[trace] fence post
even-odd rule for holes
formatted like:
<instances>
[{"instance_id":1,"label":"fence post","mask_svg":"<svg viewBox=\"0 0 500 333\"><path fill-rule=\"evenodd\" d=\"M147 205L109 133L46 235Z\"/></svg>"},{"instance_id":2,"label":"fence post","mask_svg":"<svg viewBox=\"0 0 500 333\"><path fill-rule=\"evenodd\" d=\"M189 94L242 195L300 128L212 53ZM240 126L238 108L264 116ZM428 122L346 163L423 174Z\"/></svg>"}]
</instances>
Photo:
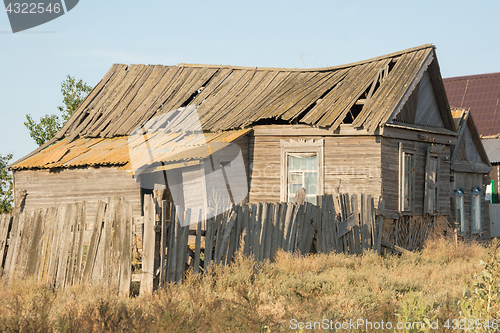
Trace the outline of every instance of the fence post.
<instances>
[{"instance_id":1,"label":"fence post","mask_svg":"<svg viewBox=\"0 0 500 333\"><path fill-rule=\"evenodd\" d=\"M385 202L381 197L379 200L377 216L377 234L376 249L379 254L381 253L381 244L383 228L383 217L380 213L382 212L385 207Z\"/></svg>"},{"instance_id":2,"label":"fence post","mask_svg":"<svg viewBox=\"0 0 500 333\"><path fill-rule=\"evenodd\" d=\"M151 294L153 290L154 270L155 244L155 205L153 201L153 197L150 195L144 195L144 228L143 251L142 274L140 292L141 295L147 294Z\"/></svg>"},{"instance_id":3,"label":"fence post","mask_svg":"<svg viewBox=\"0 0 500 333\"><path fill-rule=\"evenodd\" d=\"M160 274L159 287L163 287L165 284L165 253L167 246L167 239L168 235L167 230L167 215L166 217L167 209L167 204L166 200L162 200L161 203L162 204L161 209L161 234L160 257Z\"/></svg>"}]
</instances>

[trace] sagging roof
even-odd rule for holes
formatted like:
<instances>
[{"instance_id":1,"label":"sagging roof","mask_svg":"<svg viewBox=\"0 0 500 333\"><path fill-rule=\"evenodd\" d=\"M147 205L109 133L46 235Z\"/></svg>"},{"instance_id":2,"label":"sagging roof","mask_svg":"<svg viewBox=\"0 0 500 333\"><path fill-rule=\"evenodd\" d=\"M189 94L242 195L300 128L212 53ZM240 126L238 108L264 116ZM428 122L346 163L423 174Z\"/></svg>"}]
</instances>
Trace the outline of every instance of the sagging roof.
<instances>
[{"instance_id":1,"label":"sagging roof","mask_svg":"<svg viewBox=\"0 0 500 333\"><path fill-rule=\"evenodd\" d=\"M412 85L423 67L438 67L433 46L429 44L380 57L342 66L313 69L290 69L180 64L176 66L146 65L128 65L115 64L89 95L75 113L56 136L57 140L67 136L71 140L77 137L112 137L126 135L151 118L187 105L196 105L203 130L213 132L245 128L266 119L277 121L302 123L324 128L337 128L342 122L351 121L355 128L365 127L373 132L380 124L388 120L408 89L413 89ZM358 114L348 116L355 103L363 105ZM448 104L445 99L441 104L445 110ZM445 120L451 122L451 117L444 115ZM440 75L438 69L433 75Z\"/></svg>"},{"instance_id":2,"label":"sagging roof","mask_svg":"<svg viewBox=\"0 0 500 333\"><path fill-rule=\"evenodd\" d=\"M113 138L80 138L71 142L66 138L43 150L39 153L11 167L12 169L57 168L79 167L84 166L120 165L127 169L131 169L132 164L141 165L151 165L162 162L167 165L166 169L178 167L194 160L200 160L226 147L233 142L250 131L250 128L245 130L229 131L218 133L192 133L182 132L172 133L156 132L146 137L134 135L129 137L125 136Z\"/></svg>"},{"instance_id":3,"label":"sagging roof","mask_svg":"<svg viewBox=\"0 0 500 333\"><path fill-rule=\"evenodd\" d=\"M452 168L457 171L466 171L486 173L491 170L491 166L489 156L482 143L474 121L471 112L468 110L456 108L452 108L451 111L459 135L457 143L454 147L451 160Z\"/></svg>"},{"instance_id":4,"label":"sagging roof","mask_svg":"<svg viewBox=\"0 0 500 333\"><path fill-rule=\"evenodd\" d=\"M12 164L11 169L23 167L48 167L51 163L27 163L56 142L59 147L70 144L75 140L126 137L151 120L161 117L164 122L177 122L175 109L195 107L201 131L213 133L251 128L256 125L269 124L302 124L334 131L342 124L349 124L356 129L363 129L372 134L380 127L396 118L400 114L409 113L404 108L408 100L412 101L413 94L424 76L429 83L426 87L434 91L440 124L424 124L429 127L435 126L455 132L455 130L440 73L433 45L429 44L371 59L341 66L311 69L292 69L180 64L176 66L115 64L95 87L54 138L30 154ZM107 155L98 153L78 165L107 164ZM55 165L70 166L58 161Z\"/></svg>"},{"instance_id":5,"label":"sagging roof","mask_svg":"<svg viewBox=\"0 0 500 333\"><path fill-rule=\"evenodd\" d=\"M496 165L500 164L500 138L499 134L494 136L488 136L482 137L482 143L487 154L490 162L494 165Z\"/></svg>"},{"instance_id":6,"label":"sagging roof","mask_svg":"<svg viewBox=\"0 0 500 333\"><path fill-rule=\"evenodd\" d=\"M450 106L460 108L470 109L474 117L479 134L483 136L495 135L500 133L500 73L485 74L456 77L443 79Z\"/></svg>"}]
</instances>

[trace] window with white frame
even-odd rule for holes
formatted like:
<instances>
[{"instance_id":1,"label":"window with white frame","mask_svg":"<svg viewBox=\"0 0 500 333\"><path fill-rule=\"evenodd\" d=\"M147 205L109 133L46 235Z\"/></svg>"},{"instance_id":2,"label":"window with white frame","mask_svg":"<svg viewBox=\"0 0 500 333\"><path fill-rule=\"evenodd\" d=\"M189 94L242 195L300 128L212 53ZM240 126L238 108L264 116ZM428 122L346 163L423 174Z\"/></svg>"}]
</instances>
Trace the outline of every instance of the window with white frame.
<instances>
[{"instance_id":1,"label":"window with white frame","mask_svg":"<svg viewBox=\"0 0 500 333\"><path fill-rule=\"evenodd\" d=\"M479 187L475 187L472 191L472 197L471 218L471 230L473 234L477 234L481 232L481 202L480 198L481 194L481 191Z\"/></svg>"},{"instance_id":2,"label":"window with white frame","mask_svg":"<svg viewBox=\"0 0 500 333\"><path fill-rule=\"evenodd\" d=\"M305 188L305 201L316 204L316 196L323 194L323 152L324 140L310 141L301 140L297 141L293 140L287 141L281 140L282 159L281 180L281 201L294 202L295 196L299 189Z\"/></svg>"},{"instance_id":3,"label":"window with white frame","mask_svg":"<svg viewBox=\"0 0 500 333\"><path fill-rule=\"evenodd\" d=\"M415 150L406 148L405 148L401 142L400 147L400 157L399 180L399 211L402 213L411 213L413 209L414 201L414 168Z\"/></svg>"},{"instance_id":4,"label":"window with white frame","mask_svg":"<svg viewBox=\"0 0 500 333\"><path fill-rule=\"evenodd\" d=\"M466 230L465 220L464 205L464 192L460 187L459 189L455 191L455 214L457 226L457 229L460 234L464 234Z\"/></svg>"},{"instance_id":5,"label":"window with white frame","mask_svg":"<svg viewBox=\"0 0 500 333\"><path fill-rule=\"evenodd\" d=\"M318 158L317 153L287 153L287 162L288 166L287 171L288 175L287 200L289 202L294 202L294 198L297 191L302 188L305 188L306 193L305 200L314 204L316 204L316 197L318 194L318 167L317 162Z\"/></svg>"}]
</instances>

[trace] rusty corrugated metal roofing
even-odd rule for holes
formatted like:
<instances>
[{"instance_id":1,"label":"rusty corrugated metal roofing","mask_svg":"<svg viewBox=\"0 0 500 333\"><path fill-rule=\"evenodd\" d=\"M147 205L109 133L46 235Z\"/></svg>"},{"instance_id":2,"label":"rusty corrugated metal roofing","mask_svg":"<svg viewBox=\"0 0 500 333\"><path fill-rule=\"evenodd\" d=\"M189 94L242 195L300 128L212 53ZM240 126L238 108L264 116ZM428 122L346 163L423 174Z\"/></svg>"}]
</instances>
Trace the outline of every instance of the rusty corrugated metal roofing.
<instances>
[{"instance_id":1,"label":"rusty corrugated metal roofing","mask_svg":"<svg viewBox=\"0 0 500 333\"><path fill-rule=\"evenodd\" d=\"M473 114L475 123L481 136L500 134L500 73L492 73L490 74L484 74L449 78L443 79L450 106L460 108L470 109L470 112Z\"/></svg>"},{"instance_id":2,"label":"rusty corrugated metal roofing","mask_svg":"<svg viewBox=\"0 0 500 333\"><path fill-rule=\"evenodd\" d=\"M43 150L37 154L21 162L11 166L12 169L57 168L110 165L120 165L132 167L131 163L146 165L158 162L171 163L202 159L221 149L250 131L250 128L245 130L229 131L217 133L170 133L158 132L148 135L146 140L141 136L125 136L113 138L81 138L71 142L66 138ZM153 153L153 159L149 158L149 152L145 151L145 147L149 147Z\"/></svg>"}]
</instances>

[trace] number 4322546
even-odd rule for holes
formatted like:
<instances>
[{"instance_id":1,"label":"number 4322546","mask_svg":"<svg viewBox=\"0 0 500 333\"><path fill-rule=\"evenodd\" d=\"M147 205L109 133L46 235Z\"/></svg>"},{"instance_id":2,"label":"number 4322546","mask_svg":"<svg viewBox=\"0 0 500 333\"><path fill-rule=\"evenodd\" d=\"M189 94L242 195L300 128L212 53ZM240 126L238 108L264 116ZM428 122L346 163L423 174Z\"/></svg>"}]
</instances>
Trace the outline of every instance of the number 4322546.
<instances>
[{"instance_id":1,"label":"number 4322546","mask_svg":"<svg viewBox=\"0 0 500 333\"><path fill-rule=\"evenodd\" d=\"M45 12L52 13L52 12L56 13L60 13L61 9L61 5L58 3L53 4L51 3L46 4L44 3L9 3L7 7L6 6L6 10L9 14L11 13L20 14L18 13L25 14L35 14L39 13L40 14Z\"/></svg>"}]
</instances>

